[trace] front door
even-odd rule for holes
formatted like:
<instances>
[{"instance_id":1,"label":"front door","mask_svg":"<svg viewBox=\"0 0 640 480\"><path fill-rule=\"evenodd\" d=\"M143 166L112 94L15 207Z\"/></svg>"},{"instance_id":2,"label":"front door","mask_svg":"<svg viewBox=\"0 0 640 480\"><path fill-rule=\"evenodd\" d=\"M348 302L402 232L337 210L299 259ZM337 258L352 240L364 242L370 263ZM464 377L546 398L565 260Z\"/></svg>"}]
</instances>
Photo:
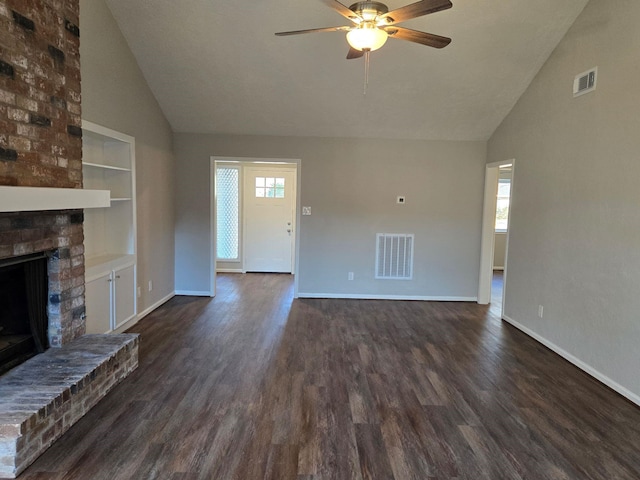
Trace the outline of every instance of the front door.
<instances>
[{"instance_id":1,"label":"front door","mask_svg":"<svg viewBox=\"0 0 640 480\"><path fill-rule=\"evenodd\" d=\"M244 218L244 270L248 272L262 272L293 273L293 261L295 196L295 170L280 168L247 167L245 171L244 206L245 213Z\"/></svg>"}]
</instances>

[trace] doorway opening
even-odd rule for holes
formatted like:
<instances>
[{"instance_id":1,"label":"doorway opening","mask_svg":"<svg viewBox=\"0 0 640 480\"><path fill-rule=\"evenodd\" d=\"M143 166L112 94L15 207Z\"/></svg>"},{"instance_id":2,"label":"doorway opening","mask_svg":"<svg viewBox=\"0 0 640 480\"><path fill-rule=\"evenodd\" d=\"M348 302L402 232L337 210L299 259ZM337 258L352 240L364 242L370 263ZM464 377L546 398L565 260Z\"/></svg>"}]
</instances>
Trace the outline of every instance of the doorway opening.
<instances>
[{"instance_id":1,"label":"doorway opening","mask_svg":"<svg viewBox=\"0 0 640 480\"><path fill-rule=\"evenodd\" d=\"M287 273L294 275L294 291L297 295L297 273L299 246L298 237L300 193L298 186L300 182L301 161L297 159L260 159L216 156L211 158L212 214L211 276L213 292L215 290L215 273L236 273L259 272Z\"/></svg>"},{"instance_id":2,"label":"doorway opening","mask_svg":"<svg viewBox=\"0 0 640 480\"><path fill-rule=\"evenodd\" d=\"M511 211L510 206L513 193L513 182L515 166L515 160L493 163L486 165L481 251L478 299L479 304L498 303L501 317L505 306L508 257L509 230ZM492 285L502 290L499 302L497 296L492 293Z\"/></svg>"}]
</instances>

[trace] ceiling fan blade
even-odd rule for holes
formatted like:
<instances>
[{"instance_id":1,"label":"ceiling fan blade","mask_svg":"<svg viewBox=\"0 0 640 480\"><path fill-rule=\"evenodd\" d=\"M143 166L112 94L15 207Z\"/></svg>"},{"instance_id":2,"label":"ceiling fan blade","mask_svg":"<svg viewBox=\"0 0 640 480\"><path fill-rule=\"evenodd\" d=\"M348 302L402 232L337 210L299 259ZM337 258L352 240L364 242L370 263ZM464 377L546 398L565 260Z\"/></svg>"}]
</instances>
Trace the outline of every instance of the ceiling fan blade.
<instances>
[{"instance_id":1,"label":"ceiling fan blade","mask_svg":"<svg viewBox=\"0 0 640 480\"><path fill-rule=\"evenodd\" d=\"M390 37L404 40L429 46L440 49L446 47L451 42L451 38L446 37L396 26L390 26L388 27L381 27Z\"/></svg>"},{"instance_id":2,"label":"ceiling fan blade","mask_svg":"<svg viewBox=\"0 0 640 480\"><path fill-rule=\"evenodd\" d=\"M396 9L381 16L381 18L386 24L390 25L406 21L418 17L444 10L451 8L452 4L450 0L424 0Z\"/></svg>"},{"instance_id":3,"label":"ceiling fan blade","mask_svg":"<svg viewBox=\"0 0 640 480\"><path fill-rule=\"evenodd\" d=\"M310 33L323 32L344 31L348 31L353 28L349 26L338 26L336 27L330 27L311 29L293 31L279 32L275 33L276 36L285 36L303 34Z\"/></svg>"},{"instance_id":4,"label":"ceiling fan blade","mask_svg":"<svg viewBox=\"0 0 640 480\"><path fill-rule=\"evenodd\" d=\"M336 0L323 0L324 3L344 17L355 23L360 23L361 19L356 13L351 10L346 6Z\"/></svg>"},{"instance_id":5,"label":"ceiling fan blade","mask_svg":"<svg viewBox=\"0 0 640 480\"><path fill-rule=\"evenodd\" d=\"M365 55L364 54L365 52L354 48L350 48L346 58L349 59L353 59L360 58Z\"/></svg>"}]
</instances>

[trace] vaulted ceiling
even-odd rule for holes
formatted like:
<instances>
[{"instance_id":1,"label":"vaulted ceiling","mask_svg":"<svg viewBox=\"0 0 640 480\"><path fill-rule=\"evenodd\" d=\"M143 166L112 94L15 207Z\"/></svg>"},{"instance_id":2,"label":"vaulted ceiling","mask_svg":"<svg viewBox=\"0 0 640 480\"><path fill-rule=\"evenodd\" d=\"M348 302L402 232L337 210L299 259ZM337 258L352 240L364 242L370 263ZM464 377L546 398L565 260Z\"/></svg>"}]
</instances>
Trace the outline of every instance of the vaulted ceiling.
<instances>
[{"instance_id":1,"label":"vaulted ceiling","mask_svg":"<svg viewBox=\"0 0 640 480\"><path fill-rule=\"evenodd\" d=\"M371 54L370 76L367 92L363 95L364 59L345 60L348 48L344 33L334 32L276 38L274 32L349 24L320 0L106 0L144 75L175 132L300 136L364 137L457 140L487 140L514 105L589 0L454 0L452 9L408 21L403 26L453 38L452 44L441 50L391 38L383 48ZM412 0L387 0L390 11ZM570 90L572 79L566 79Z\"/></svg>"}]
</instances>

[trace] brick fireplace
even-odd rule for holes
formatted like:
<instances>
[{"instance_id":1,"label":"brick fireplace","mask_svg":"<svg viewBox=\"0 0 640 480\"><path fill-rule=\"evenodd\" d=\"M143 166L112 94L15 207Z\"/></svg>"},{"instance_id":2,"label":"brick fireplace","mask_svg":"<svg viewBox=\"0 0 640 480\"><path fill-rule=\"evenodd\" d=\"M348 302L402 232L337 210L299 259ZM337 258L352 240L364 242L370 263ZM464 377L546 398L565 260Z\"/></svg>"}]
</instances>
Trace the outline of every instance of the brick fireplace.
<instances>
[{"instance_id":1,"label":"brick fireplace","mask_svg":"<svg viewBox=\"0 0 640 480\"><path fill-rule=\"evenodd\" d=\"M48 252L48 334L49 346L58 347L84 334L84 267L82 221L82 211L71 213L65 212L8 214L0 218L0 259L16 257L38 252Z\"/></svg>"},{"instance_id":2,"label":"brick fireplace","mask_svg":"<svg viewBox=\"0 0 640 480\"><path fill-rule=\"evenodd\" d=\"M82 188L81 95L79 45L79 0L0 0L0 185L75 188ZM49 264L49 342L51 346L60 346L84 334L84 281L83 212L69 211L0 214L0 259L40 252L51 252Z\"/></svg>"},{"instance_id":3,"label":"brick fireplace","mask_svg":"<svg viewBox=\"0 0 640 480\"><path fill-rule=\"evenodd\" d=\"M50 349L0 376L0 477L15 477L56 439L103 397L115 385L137 367L138 335L85 335L85 294L83 230L83 210L48 210L44 207L42 211L0 213L0 260L41 253L46 253L48 275L47 336ZM79 0L0 0L0 186L82 189L82 155Z\"/></svg>"}]
</instances>

